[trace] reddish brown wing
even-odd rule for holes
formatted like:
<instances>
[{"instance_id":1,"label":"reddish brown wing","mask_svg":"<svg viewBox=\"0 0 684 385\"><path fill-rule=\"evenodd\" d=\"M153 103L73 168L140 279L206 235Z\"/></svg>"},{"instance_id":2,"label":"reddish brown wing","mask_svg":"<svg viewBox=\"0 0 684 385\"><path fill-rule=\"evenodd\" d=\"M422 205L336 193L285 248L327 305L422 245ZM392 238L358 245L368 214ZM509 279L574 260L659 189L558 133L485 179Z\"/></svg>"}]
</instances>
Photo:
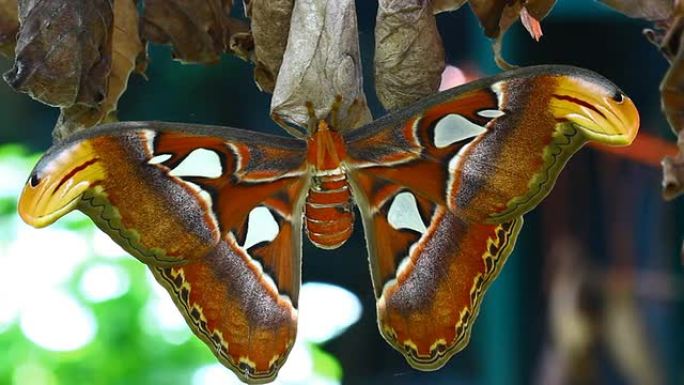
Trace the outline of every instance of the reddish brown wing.
<instances>
[{"instance_id":1,"label":"reddish brown wing","mask_svg":"<svg viewBox=\"0 0 684 385\"><path fill-rule=\"evenodd\" d=\"M297 312L296 312L299 283L301 240L301 208L285 216L283 208L297 207L296 203L302 188L302 182L295 182L277 196L269 198L258 207L268 208L278 223L279 232L272 241L259 243L247 249L230 232L213 251L198 261L175 267L150 267L155 277L169 292L195 334L207 343L219 360L234 371L244 382L255 383L271 381L287 357L296 337ZM249 227L262 224L258 221L249 220Z\"/></svg>"},{"instance_id":2,"label":"reddish brown wing","mask_svg":"<svg viewBox=\"0 0 684 385\"><path fill-rule=\"evenodd\" d=\"M512 250L523 221L521 217L505 223L495 225L479 224L467 221L452 212L445 206L413 193L402 186L359 172L353 179L354 190L363 219L377 301L378 322L382 334L395 348L403 353L411 365L422 370L431 370L441 367L454 354L466 346L485 291L501 269Z\"/></svg>"},{"instance_id":3,"label":"reddish brown wing","mask_svg":"<svg viewBox=\"0 0 684 385\"><path fill-rule=\"evenodd\" d=\"M513 71L448 91L346 135L348 158L345 165L363 218L377 303L379 327L384 337L405 355L411 366L425 370L440 368L454 354L465 347L486 288L497 275L512 249L522 224L522 215L533 208L548 194L565 162L589 138L615 144L627 144L634 138L639 119L632 103L613 85L596 74L574 68L545 66Z\"/></svg>"},{"instance_id":4,"label":"reddish brown wing","mask_svg":"<svg viewBox=\"0 0 684 385\"><path fill-rule=\"evenodd\" d=\"M30 224L47 225L74 208L84 211L107 233L128 251L149 266L157 279L168 291L194 332L207 343L218 359L247 382L265 382L273 379L292 346L296 334L297 302L300 279L302 208L308 182L304 142L227 128L157 123L119 123L92 130L50 150L38 164L21 198L20 211Z\"/></svg>"},{"instance_id":5,"label":"reddish brown wing","mask_svg":"<svg viewBox=\"0 0 684 385\"><path fill-rule=\"evenodd\" d=\"M540 66L525 68L478 81L438 94L404 110L388 116L345 136L349 158L346 166L354 173L369 174L405 187L436 203L446 205L453 212L473 222L502 223L519 217L535 207L550 191L559 173L571 155L589 140L615 145L630 144L638 131L639 117L633 102L608 80L590 71L564 66Z\"/></svg>"}]
</instances>

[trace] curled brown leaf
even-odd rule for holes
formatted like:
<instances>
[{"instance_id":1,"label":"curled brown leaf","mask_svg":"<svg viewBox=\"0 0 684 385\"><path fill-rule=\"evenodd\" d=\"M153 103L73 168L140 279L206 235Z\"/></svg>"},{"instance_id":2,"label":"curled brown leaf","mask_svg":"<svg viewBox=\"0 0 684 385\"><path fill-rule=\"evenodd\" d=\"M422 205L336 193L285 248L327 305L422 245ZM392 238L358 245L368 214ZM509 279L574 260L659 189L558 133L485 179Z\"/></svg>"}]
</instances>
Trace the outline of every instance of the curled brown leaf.
<instances>
[{"instance_id":1,"label":"curled brown leaf","mask_svg":"<svg viewBox=\"0 0 684 385\"><path fill-rule=\"evenodd\" d=\"M434 13L438 13L457 10L469 0L432 0L432 7Z\"/></svg>"},{"instance_id":2,"label":"curled brown leaf","mask_svg":"<svg viewBox=\"0 0 684 385\"><path fill-rule=\"evenodd\" d=\"M359 51L354 0L298 0L294 6L288 43L278 76L271 103L271 111L273 118L294 135L302 136L302 133L284 124L284 121L300 127L309 127L312 111L317 119L323 119L336 112L334 122L341 131L357 127L370 121L371 117L362 88L362 73Z\"/></svg>"},{"instance_id":3,"label":"curled brown leaf","mask_svg":"<svg viewBox=\"0 0 684 385\"><path fill-rule=\"evenodd\" d=\"M437 91L445 65L444 49L429 0L380 0L378 10L375 32L375 44L374 73L376 92L384 107L389 110L397 109Z\"/></svg>"},{"instance_id":4,"label":"curled brown leaf","mask_svg":"<svg viewBox=\"0 0 684 385\"><path fill-rule=\"evenodd\" d=\"M109 0L67 0L59 1L37 0L20 0L18 4L20 28L17 38L16 56L13 68L4 75L5 81L15 90L28 93L32 97L46 104L56 106L70 106L76 104L95 106L102 102L105 96L111 63L108 55L112 32L112 6Z\"/></svg>"},{"instance_id":5,"label":"curled brown leaf","mask_svg":"<svg viewBox=\"0 0 684 385\"><path fill-rule=\"evenodd\" d=\"M666 156L662 161L663 174L662 185L662 193L665 200L672 200L684 193L684 1L678 0L631 0L623 1L601 0L601 2L629 16L655 21L655 29L646 29L645 36L660 49L666 59L670 62L670 66L660 85L661 99L661 106L671 128L678 136L679 153L673 157Z\"/></svg>"},{"instance_id":6,"label":"curled brown leaf","mask_svg":"<svg viewBox=\"0 0 684 385\"><path fill-rule=\"evenodd\" d=\"M16 35L19 29L18 10L17 0L0 0L0 54L7 57L14 57L14 51L16 43Z\"/></svg>"},{"instance_id":7,"label":"curled brown leaf","mask_svg":"<svg viewBox=\"0 0 684 385\"><path fill-rule=\"evenodd\" d=\"M555 4L556 0L470 0L469 3L473 11L478 18L487 36L493 38L498 38L502 35L517 21L522 11L526 13L527 23L531 27L525 26L533 37L535 37L535 27L530 24L531 20L538 22L548 14Z\"/></svg>"},{"instance_id":8,"label":"curled brown leaf","mask_svg":"<svg viewBox=\"0 0 684 385\"><path fill-rule=\"evenodd\" d=\"M244 23L230 17L233 4L233 0L145 0L144 7L142 33L144 38L157 44L172 44L174 57L183 62L205 63L209 64L217 62L221 53L230 49L230 39L233 34L246 31L247 27Z\"/></svg>"},{"instance_id":9,"label":"curled brown leaf","mask_svg":"<svg viewBox=\"0 0 684 385\"><path fill-rule=\"evenodd\" d=\"M139 34L139 20L135 0L114 0L114 24L111 48L112 68L108 80L108 87L106 97L102 103L96 107L81 105L75 105L70 107L62 108L60 116L53 132L55 139L60 140L73 133L100 123L117 120L115 115L118 101L126 88L130 74L136 69L139 56L144 52L144 47Z\"/></svg>"},{"instance_id":10,"label":"curled brown leaf","mask_svg":"<svg viewBox=\"0 0 684 385\"><path fill-rule=\"evenodd\" d=\"M472 11L478 19L486 36L494 39L492 46L497 65L503 69L510 69L516 67L504 61L502 54L503 35L519 18L534 40L539 41L543 33L539 22L548 14L555 4L556 0L439 0L433 1L434 13L459 9L467 1Z\"/></svg>"},{"instance_id":11,"label":"curled brown leaf","mask_svg":"<svg viewBox=\"0 0 684 385\"><path fill-rule=\"evenodd\" d=\"M671 65L664 77L660 85L662 109L671 127L675 133L682 131L684 127L684 36L681 31L676 35L679 37L676 48L670 53L675 55L671 57Z\"/></svg>"},{"instance_id":12,"label":"curled brown leaf","mask_svg":"<svg viewBox=\"0 0 684 385\"><path fill-rule=\"evenodd\" d=\"M267 92L273 92L278 73L283 60L283 56L287 45L294 0L250 0L248 8L248 15L251 19L251 32L254 44L254 59L255 67L254 72L255 80L260 89Z\"/></svg>"},{"instance_id":13,"label":"curled brown leaf","mask_svg":"<svg viewBox=\"0 0 684 385\"><path fill-rule=\"evenodd\" d=\"M678 37L677 45L671 52L671 65L660 85L662 109L672 129L678 136L679 154L673 158L665 157L662 162L663 170L663 179L662 183L664 199L671 200L684 193L684 36L681 32L681 23L675 23L679 31L670 35ZM663 44L675 47L674 43L664 40ZM669 40L677 40L673 38Z\"/></svg>"},{"instance_id":14,"label":"curled brown leaf","mask_svg":"<svg viewBox=\"0 0 684 385\"><path fill-rule=\"evenodd\" d=\"M673 10L674 0L597 0L600 2L630 17L636 18L640 18L652 21L663 20L671 16Z\"/></svg>"},{"instance_id":15,"label":"curled brown leaf","mask_svg":"<svg viewBox=\"0 0 684 385\"><path fill-rule=\"evenodd\" d=\"M508 1L509 0L470 0L469 4L473 12L479 20L483 28L485 33L488 37L495 38L499 36L501 31L501 27L500 25L503 13ZM517 4L519 0L515 0L515 4Z\"/></svg>"},{"instance_id":16,"label":"curled brown leaf","mask_svg":"<svg viewBox=\"0 0 684 385\"><path fill-rule=\"evenodd\" d=\"M663 171L662 190L663 197L667 200L673 200L684 193L684 129L678 133L678 141L679 153L674 157L665 157L662 162Z\"/></svg>"}]
</instances>

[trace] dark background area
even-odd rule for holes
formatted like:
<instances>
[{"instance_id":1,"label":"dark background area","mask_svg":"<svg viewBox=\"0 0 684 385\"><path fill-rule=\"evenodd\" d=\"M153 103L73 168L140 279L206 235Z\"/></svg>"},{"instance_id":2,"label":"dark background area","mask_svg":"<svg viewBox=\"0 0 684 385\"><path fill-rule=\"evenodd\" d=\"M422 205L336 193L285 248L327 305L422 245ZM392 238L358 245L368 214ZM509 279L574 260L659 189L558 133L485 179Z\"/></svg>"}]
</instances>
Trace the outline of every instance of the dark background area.
<instances>
[{"instance_id":1,"label":"dark background area","mask_svg":"<svg viewBox=\"0 0 684 385\"><path fill-rule=\"evenodd\" d=\"M324 281L341 285L361 297L364 307L363 318L343 335L323 346L342 362L345 384L526 384L539 382L549 347L553 345L550 317L550 289L560 244L569 238L580 249L575 271L588 273L587 290L580 311L601 326L609 307L605 290L612 283L626 282L624 293L632 298L652 353L668 384L683 384L684 336L680 328L684 323L684 295L682 267L679 255L684 227L682 200L666 204L660 197L660 170L590 149L581 150L564 169L553 192L536 210L528 214L516 248L497 281L490 288L475 325L470 345L438 372L424 373L413 370L382 338L377 329L363 231L358 221L352 239L338 250L323 251L304 241L303 281ZM641 131L673 141L674 137L660 111L658 85L668 65L657 50L640 33L647 24L623 17L591 1L563 0L543 22L544 37L536 44L517 23L506 36L504 56L511 62L522 65L549 63L570 64L592 69L615 82L634 100L642 116ZM134 75L120 104L120 120L156 120L224 125L287 135L268 118L269 95L258 91L252 80L252 65L225 54L221 63L211 66L185 65L172 61L168 47L151 46L147 80ZM2 82L0 90L2 124L0 143L19 142L36 151L44 151L51 143L51 131L59 112L15 93ZM465 7L457 12L437 16L449 63L485 75L499 72L493 63L490 46L470 10ZM373 32L376 2L357 1L360 35L368 101L376 118L383 113L373 92L372 82ZM606 343L598 340L591 355L594 368L590 377L593 384L634 384ZM670 280L664 298L652 295L653 276ZM9 69L10 63L5 59L1 67Z\"/></svg>"}]
</instances>

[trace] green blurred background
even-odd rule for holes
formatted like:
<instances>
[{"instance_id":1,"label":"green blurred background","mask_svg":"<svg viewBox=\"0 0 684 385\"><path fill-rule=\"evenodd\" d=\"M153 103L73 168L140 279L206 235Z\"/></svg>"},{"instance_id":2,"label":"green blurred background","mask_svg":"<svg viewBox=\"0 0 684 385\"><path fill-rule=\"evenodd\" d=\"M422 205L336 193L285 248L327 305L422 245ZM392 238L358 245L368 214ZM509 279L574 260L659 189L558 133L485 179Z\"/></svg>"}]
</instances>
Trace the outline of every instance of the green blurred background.
<instances>
[{"instance_id":1,"label":"green blurred background","mask_svg":"<svg viewBox=\"0 0 684 385\"><path fill-rule=\"evenodd\" d=\"M548 199L528 215L516 249L486 297L469 346L438 372L425 373L414 371L378 334L363 234L359 223L351 240L337 251L321 251L305 241L303 275L304 282L327 282L303 289L299 343L279 378L279 383L356 384L684 384L684 280L680 250L684 229L683 200L665 204L660 197L660 170L586 148L571 160ZM34 230L21 223L16 214L16 199L37 155L51 145L51 131L59 112L13 92L2 82L0 94L0 384L26 385L119 384L177 384L210 385L238 383L229 371L218 366L206 347L192 336L171 303L136 260L126 255L81 215L73 213L48 229ZM658 85L668 64L640 33L647 24L625 18L590 0L561 0L543 25L545 36L535 44L518 24L506 36L504 56L516 64L564 63L596 70L622 87L634 100L641 113L643 132L675 141L659 109ZM168 47L152 46L148 80L134 76L120 104L121 120L157 120L225 125L286 135L268 117L269 95L259 92L253 84L250 65L228 55L214 66L184 65L172 61ZM449 63L471 74L496 74L489 45L471 12L465 9L437 16ZM357 5L367 94L375 116L383 114L372 89L372 61L375 2L359 1ZM5 59L0 64L4 72L12 64Z\"/></svg>"}]
</instances>

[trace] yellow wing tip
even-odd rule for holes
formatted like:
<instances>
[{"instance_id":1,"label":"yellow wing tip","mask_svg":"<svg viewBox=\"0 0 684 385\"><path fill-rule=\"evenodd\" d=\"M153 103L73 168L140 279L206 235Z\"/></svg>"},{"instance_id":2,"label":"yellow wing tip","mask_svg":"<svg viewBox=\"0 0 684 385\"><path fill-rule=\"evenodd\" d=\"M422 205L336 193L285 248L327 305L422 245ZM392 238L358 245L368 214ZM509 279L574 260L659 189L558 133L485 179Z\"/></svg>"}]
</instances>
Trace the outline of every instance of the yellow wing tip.
<instances>
[{"instance_id":1,"label":"yellow wing tip","mask_svg":"<svg viewBox=\"0 0 684 385\"><path fill-rule=\"evenodd\" d=\"M640 119L638 111L630 98L623 96L621 103L613 102L609 113L606 113L609 126L602 130L595 130L587 127L583 131L588 138L608 145L617 146L626 146L631 144L637 136L640 125Z\"/></svg>"},{"instance_id":2,"label":"yellow wing tip","mask_svg":"<svg viewBox=\"0 0 684 385\"><path fill-rule=\"evenodd\" d=\"M633 142L638 132L640 124L640 118L637 108L631 99L611 83L606 84L581 77L572 77L568 76L557 79L556 87L550 99L549 110L558 121L567 121L576 126L584 135L587 139L614 146L626 146Z\"/></svg>"},{"instance_id":3,"label":"yellow wing tip","mask_svg":"<svg viewBox=\"0 0 684 385\"><path fill-rule=\"evenodd\" d=\"M106 173L102 163L93 149L87 141L81 141L64 148L59 151L46 154L35 167L21 194L18 205L18 211L21 218L29 225L39 228L48 226L77 207L84 193L92 186L105 179Z\"/></svg>"}]
</instances>

